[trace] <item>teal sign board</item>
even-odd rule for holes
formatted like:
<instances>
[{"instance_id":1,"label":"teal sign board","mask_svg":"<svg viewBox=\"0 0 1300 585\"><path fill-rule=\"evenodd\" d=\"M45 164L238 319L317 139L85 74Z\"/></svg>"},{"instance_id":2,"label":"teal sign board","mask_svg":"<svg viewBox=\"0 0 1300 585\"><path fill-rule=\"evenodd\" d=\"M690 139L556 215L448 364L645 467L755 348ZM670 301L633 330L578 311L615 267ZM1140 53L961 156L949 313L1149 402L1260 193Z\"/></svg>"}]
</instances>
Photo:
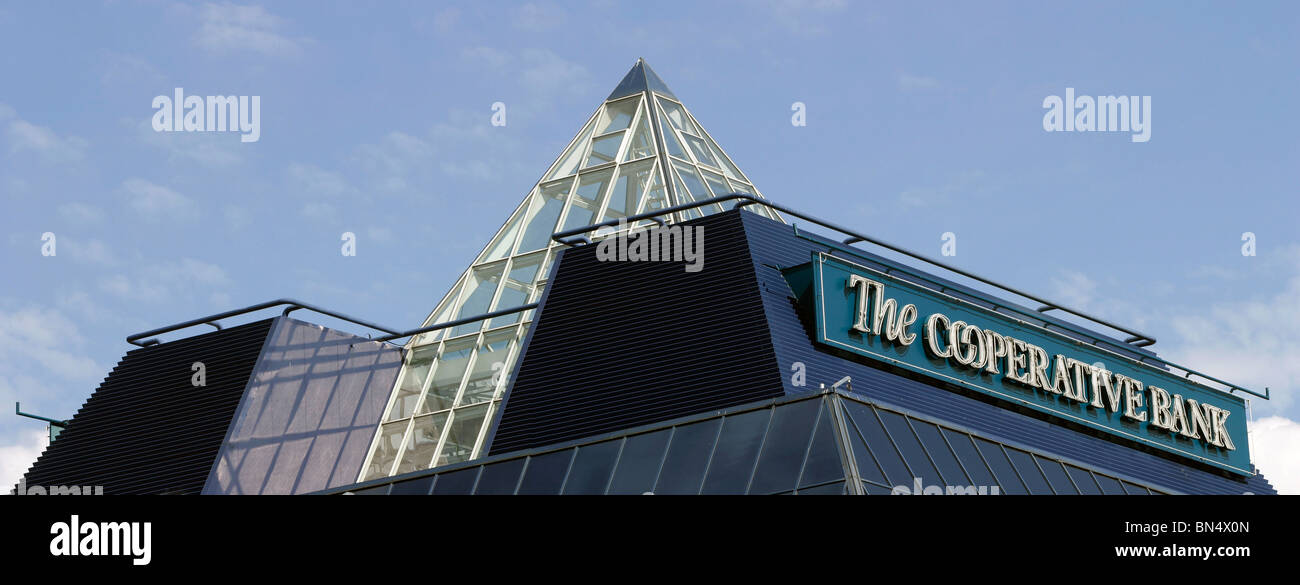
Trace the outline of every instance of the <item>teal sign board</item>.
<instances>
[{"instance_id":1,"label":"teal sign board","mask_svg":"<svg viewBox=\"0 0 1300 585\"><path fill-rule=\"evenodd\" d=\"M817 341L822 344L1017 404L1145 445L1243 475L1251 475L1244 399L1193 382L1164 370L1072 338L1008 314L999 312L828 254L815 253L812 263L786 270L786 276L801 295L804 306L815 314Z\"/></svg>"}]
</instances>

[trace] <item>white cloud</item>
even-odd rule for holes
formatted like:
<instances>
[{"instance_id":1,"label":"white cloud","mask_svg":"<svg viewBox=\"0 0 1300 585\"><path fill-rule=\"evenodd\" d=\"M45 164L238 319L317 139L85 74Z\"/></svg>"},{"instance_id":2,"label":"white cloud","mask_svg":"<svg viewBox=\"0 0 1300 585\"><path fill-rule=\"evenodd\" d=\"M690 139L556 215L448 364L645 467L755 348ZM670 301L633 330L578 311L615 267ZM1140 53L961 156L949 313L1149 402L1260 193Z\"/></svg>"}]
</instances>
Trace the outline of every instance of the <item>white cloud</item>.
<instances>
[{"instance_id":1,"label":"white cloud","mask_svg":"<svg viewBox=\"0 0 1300 585\"><path fill-rule=\"evenodd\" d=\"M33 152L50 162L61 163L76 162L82 160L89 145L86 140L75 136L62 137L49 128L33 124L17 117L11 107L8 112L13 119L9 124L6 132L10 153Z\"/></svg>"},{"instance_id":2,"label":"white cloud","mask_svg":"<svg viewBox=\"0 0 1300 585\"><path fill-rule=\"evenodd\" d=\"M305 39L291 39L280 32L285 23L283 19L268 12L260 6L243 6L227 2L220 4L205 4L201 10L201 24L194 40L199 47L215 53L242 52L251 52L269 56L286 57L302 54Z\"/></svg>"},{"instance_id":3,"label":"white cloud","mask_svg":"<svg viewBox=\"0 0 1300 585\"><path fill-rule=\"evenodd\" d=\"M115 86L155 87L165 85L166 77L161 71L146 60L138 56L110 51L103 51L99 57L102 72L101 80L104 85Z\"/></svg>"},{"instance_id":4,"label":"white cloud","mask_svg":"<svg viewBox=\"0 0 1300 585\"><path fill-rule=\"evenodd\" d=\"M81 264L105 266L111 266L117 263L116 257L103 241L96 239L83 240L64 237L58 240L60 256L66 255L74 261Z\"/></svg>"},{"instance_id":5,"label":"white cloud","mask_svg":"<svg viewBox=\"0 0 1300 585\"><path fill-rule=\"evenodd\" d=\"M1300 455L1300 423L1280 416L1271 416L1254 421L1250 426L1252 454L1255 465L1279 493L1294 495L1300 495Z\"/></svg>"},{"instance_id":6,"label":"white cloud","mask_svg":"<svg viewBox=\"0 0 1300 585\"><path fill-rule=\"evenodd\" d=\"M0 378L12 377L35 366L43 368L49 375L69 380L86 381L102 376L102 370L92 359L73 353L70 349L83 345L85 340L74 322L57 309L30 306L11 311L0 310Z\"/></svg>"},{"instance_id":7,"label":"white cloud","mask_svg":"<svg viewBox=\"0 0 1300 585\"><path fill-rule=\"evenodd\" d=\"M471 67L488 69L503 79L516 81L529 100L548 100L561 95L581 94L594 84L589 70L579 63L567 60L548 49L526 48L513 53L490 47L472 47L462 51L462 60Z\"/></svg>"},{"instance_id":8,"label":"white cloud","mask_svg":"<svg viewBox=\"0 0 1300 585\"><path fill-rule=\"evenodd\" d=\"M213 293L221 293L233 283L221 266L190 258L184 258L177 261L169 261L137 268L133 274L115 274L102 279L99 286L102 291L129 301L152 303L165 301L193 302L199 299L210 299Z\"/></svg>"},{"instance_id":9,"label":"white cloud","mask_svg":"<svg viewBox=\"0 0 1300 585\"><path fill-rule=\"evenodd\" d=\"M986 193L995 189L984 171L979 169L964 171L953 177L941 186L914 187L904 190L899 196L899 202L905 207L909 208L948 205L958 196L966 197Z\"/></svg>"},{"instance_id":10,"label":"white cloud","mask_svg":"<svg viewBox=\"0 0 1300 585\"><path fill-rule=\"evenodd\" d=\"M1255 402L1255 412L1282 413L1294 404L1294 394L1300 390L1300 338L1294 333L1300 329L1300 258L1289 258L1291 276L1281 291L1259 299L1223 302L1176 314L1169 319L1178 335L1178 342L1163 352L1171 360L1225 380L1259 391L1269 388L1273 399Z\"/></svg>"},{"instance_id":11,"label":"white cloud","mask_svg":"<svg viewBox=\"0 0 1300 585\"><path fill-rule=\"evenodd\" d=\"M548 2L530 2L524 4L514 11L513 26L518 29L534 32L541 32L560 27L566 22L567 17L563 9L555 4Z\"/></svg>"},{"instance_id":12,"label":"white cloud","mask_svg":"<svg viewBox=\"0 0 1300 585\"><path fill-rule=\"evenodd\" d=\"M824 23L834 19L834 15L843 10L847 5L847 0L765 0L759 4L775 25L802 36L819 36L827 32Z\"/></svg>"},{"instance_id":13,"label":"white cloud","mask_svg":"<svg viewBox=\"0 0 1300 585\"><path fill-rule=\"evenodd\" d=\"M308 219L325 223L331 223L336 220L338 216L338 212L337 208L330 204L325 202L309 202L304 205L300 211L301 215Z\"/></svg>"},{"instance_id":14,"label":"white cloud","mask_svg":"<svg viewBox=\"0 0 1300 585\"><path fill-rule=\"evenodd\" d=\"M287 171L291 184L300 195L310 198L335 198L350 192L352 188L340 173L326 170L312 164L299 164L295 163L290 166Z\"/></svg>"},{"instance_id":15,"label":"white cloud","mask_svg":"<svg viewBox=\"0 0 1300 585\"><path fill-rule=\"evenodd\" d=\"M139 178L133 178L124 182L122 188L132 209L147 219L155 221L164 220L187 220L197 216L198 208L195 202L190 198L170 189Z\"/></svg>"},{"instance_id":16,"label":"white cloud","mask_svg":"<svg viewBox=\"0 0 1300 585\"><path fill-rule=\"evenodd\" d=\"M1092 307L1094 303L1097 286L1096 282L1083 273L1066 269L1061 269L1058 276L1052 278L1051 283L1054 293L1052 301L1059 302L1072 309L1085 311Z\"/></svg>"},{"instance_id":17,"label":"white cloud","mask_svg":"<svg viewBox=\"0 0 1300 585\"><path fill-rule=\"evenodd\" d=\"M376 144L364 144L357 148L352 158L358 167L372 176L378 189L393 192L400 192L409 189L411 181L421 174L426 174L434 164L434 148L423 139L398 131L391 131Z\"/></svg>"},{"instance_id":18,"label":"white cloud","mask_svg":"<svg viewBox=\"0 0 1300 585\"><path fill-rule=\"evenodd\" d=\"M19 433L12 443L0 445L0 494L10 495L11 491L43 451L46 445L48 436L45 431L37 430L29 430ZM33 420L33 426L37 426Z\"/></svg>"},{"instance_id":19,"label":"white cloud","mask_svg":"<svg viewBox=\"0 0 1300 585\"><path fill-rule=\"evenodd\" d=\"M210 168L224 168L241 163L245 159L240 149L241 141L233 134L222 132L176 132L154 131L150 118L137 122L136 130L144 143L165 152L169 163L187 165L197 163Z\"/></svg>"},{"instance_id":20,"label":"white cloud","mask_svg":"<svg viewBox=\"0 0 1300 585\"><path fill-rule=\"evenodd\" d=\"M99 208L89 204L78 202L70 202L58 206L57 211L63 218L75 224L83 225L100 223L104 218L104 212Z\"/></svg>"}]
</instances>

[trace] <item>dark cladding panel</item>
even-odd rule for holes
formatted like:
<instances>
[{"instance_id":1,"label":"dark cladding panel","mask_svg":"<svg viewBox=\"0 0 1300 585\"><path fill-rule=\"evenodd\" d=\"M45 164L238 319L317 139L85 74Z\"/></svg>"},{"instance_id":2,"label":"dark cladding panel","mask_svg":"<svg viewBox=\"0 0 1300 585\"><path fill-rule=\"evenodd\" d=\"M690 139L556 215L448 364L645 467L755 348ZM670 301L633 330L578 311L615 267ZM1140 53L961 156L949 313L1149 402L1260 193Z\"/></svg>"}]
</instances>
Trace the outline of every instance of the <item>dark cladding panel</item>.
<instances>
[{"instance_id":1,"label":"dark cladding panel","mask_svg":"<svg viewBox=\"0 0 1300 585\"><path fill-rule=\"evenodd\" d=\"M203 487L273 323L270 319L129 351L77 413L69 425L32 466L25 477L26 486L102 486L105 494L199 493ZM192 365L198 361L204 364L206 386L192 386Z\"/></svg>"},{"instance_id":2,"label":"dark cladding panel","mask_svg":"<svg viewBox=\"0 0 1300 585\"><path fill-rule=\"evenodd\" d=\"M565 250L510 389L489 450L492 455L561 442L780 396L784 392L739 211L727 212L677 226L703 228L702 270L688 273L684 262L600 261L595 244Z\"/></svg>"}]
</instances>

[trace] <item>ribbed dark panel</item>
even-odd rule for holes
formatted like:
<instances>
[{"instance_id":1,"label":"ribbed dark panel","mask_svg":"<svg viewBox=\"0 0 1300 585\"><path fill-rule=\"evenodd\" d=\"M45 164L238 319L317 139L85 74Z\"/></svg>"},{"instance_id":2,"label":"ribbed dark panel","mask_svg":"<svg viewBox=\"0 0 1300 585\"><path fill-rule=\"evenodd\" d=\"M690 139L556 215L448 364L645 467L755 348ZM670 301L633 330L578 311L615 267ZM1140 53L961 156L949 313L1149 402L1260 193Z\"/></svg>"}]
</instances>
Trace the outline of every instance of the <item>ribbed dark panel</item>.
<instances>
[{"instance_id":1,"label":"ribbed dark panel","mask_svg":"<svg viewBox=\"0 0 1300 585\"><path fill-rule=\"evenodd\" d=\"M274 320L270 319L128 352L76 414L68 426L33 465L25 477L27 486L103 486L105 494L200 493ZM206 387L192 387L192 363L203 362L206 372Z\"/></svg>"},{"instance_id":2,"label":"ribbed dark panel","mask_svg":"<svg viewBox=\"0 0 1300 585\"><path fill-rule=\"evenodd\" d=\"M782 384L739 211L714 215L686 224L704 226L703 271L689 273L680 262L598 262L594 245L568 249L562 257L498 424L489 453L496 454L554 443L782 395Z\"/></svg>"}]
</instances>

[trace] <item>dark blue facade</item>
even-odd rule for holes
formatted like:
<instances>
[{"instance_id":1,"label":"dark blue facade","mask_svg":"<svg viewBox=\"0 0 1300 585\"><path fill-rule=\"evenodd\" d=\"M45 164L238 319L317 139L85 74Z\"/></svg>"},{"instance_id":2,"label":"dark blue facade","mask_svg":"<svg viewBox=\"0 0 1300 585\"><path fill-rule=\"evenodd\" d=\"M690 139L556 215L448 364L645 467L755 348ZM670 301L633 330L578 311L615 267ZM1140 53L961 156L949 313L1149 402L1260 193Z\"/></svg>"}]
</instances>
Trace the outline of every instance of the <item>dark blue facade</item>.
<instances>
[{"instance_id":1,"label":"dark blue facade","mask_svg":"<svg viewBox=\"0 0 1300 585\"><path fill-rule=\"evenodd\" d=\"M810 315L806 315L782 270L807 263L815 252L839 255L868 266L926 280L949 293L985 306L1004 309L1014 306L962 286L743 210L733 210L686 223L705 228L707 265L698 273L684 271L682 262L601 262L594 244L570 248L560 257L491 436L489 458L341 488L332 493L823 493L886 494L900 486L914 491L932 486L990 486L1005 494L1275 494L1263 476L1241 477L986 396L816 344ZM1153 352L1077 326L1069 333L1118 353L1159 366ZM1041 322L1064 329L1072 326L1045 315ZM803 384L795 383L794 364L802 364ZM829 388L847 376L852 382Z\"/></svg>"},{"instance_id":2,"label":"dark blue facade","mask_svg":"<svg viewBox=\"0 0 1300 585\"><path fill-rule=\"evenodd\" d=\"M1008 444L1048 452L1087 467L1102 470L1174 493L1205 494L1276 493L1261 475L1244 481L1096 436L1054 420L1046 420L936 386L932 381L921 381L829 353L813 343L808 324L800 317L793 304L793 295L779 269L806 263L815 251L845 256L860 262L877 264L882 269L900 265L864 252L850 256L827 240L804 233L801 238L796 228L750 214L741 214L762 293L762 299L778 361L788 373L791 364L802 361L809 374L809 387L792 387L789 375L784 376L787 394L814 390L819 382L830 384L846 375L852 378L853 392L872 402L953 424L980 436ZM1137 357L1150 352L1124 347L1116 339L1106 347L1120 349ZM960 285L950 284L953 291L964 290Z\"/></svg>"}]
</instances>

